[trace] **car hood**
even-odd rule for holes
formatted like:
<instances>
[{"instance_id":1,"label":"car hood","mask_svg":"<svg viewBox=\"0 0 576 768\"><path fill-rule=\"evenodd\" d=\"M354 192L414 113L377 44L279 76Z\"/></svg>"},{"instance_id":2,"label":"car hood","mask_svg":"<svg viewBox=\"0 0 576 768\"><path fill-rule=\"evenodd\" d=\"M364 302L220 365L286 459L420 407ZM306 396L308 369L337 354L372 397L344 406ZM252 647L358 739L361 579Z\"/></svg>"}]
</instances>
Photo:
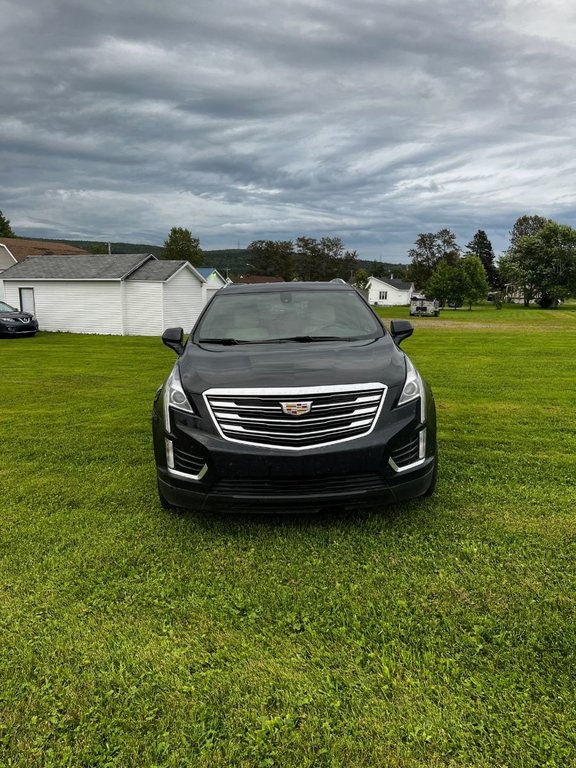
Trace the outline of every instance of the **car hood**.
<instances>
[{"instance_id":1,"label":"car hood","mask_svg":"<svg viewBox=\"0 0 576 768\"><path fill-rule=\"evenodd\" d=\"M355 384L380 382L390 387L403 384L405 377L405 357L388 335L374 340L349 342L324 342L241 345L237 346L201 345L189 343L179 362L181 380L185 390L190 393L201 393L212 388L300 387Z\"/></svg>"},{"instance_id":2,"label":"car hood","mask_svg":"<svg viewBox=\"0 0 576 768\"><path fill-rule=\"evenodd\" d=\"M33 315L27 312L22 312L16 311L18 312L0 312L0 321L4 318L21 319L26 319L31 320L35 317Z\"/></svg>"}]
</instances>

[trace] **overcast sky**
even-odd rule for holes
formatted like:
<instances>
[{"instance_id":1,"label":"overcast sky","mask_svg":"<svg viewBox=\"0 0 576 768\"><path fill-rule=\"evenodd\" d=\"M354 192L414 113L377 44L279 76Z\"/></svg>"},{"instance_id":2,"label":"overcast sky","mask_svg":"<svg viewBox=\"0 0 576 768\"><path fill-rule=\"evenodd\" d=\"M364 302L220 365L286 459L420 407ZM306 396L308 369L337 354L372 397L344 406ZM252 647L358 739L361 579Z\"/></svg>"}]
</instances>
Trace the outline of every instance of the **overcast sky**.
<instances>
[{"instance_id":1,"label":"overcast sky","mask_svg":"<svg viewBox=\"0 0 576 768\"><path fill-rule=\"evenodd\" d=\"M418 234L451 227L464 247L478 229L485 229L497 253L507 246L509 231L520 214L539 213L576 227L576 3L560 0L291 0L0 0L0 208L18 235L162 244L172 226L188 227L206 249L244 247L253 240L336 235L361 256L402 262Z\"/></svg>"}]
</instances>

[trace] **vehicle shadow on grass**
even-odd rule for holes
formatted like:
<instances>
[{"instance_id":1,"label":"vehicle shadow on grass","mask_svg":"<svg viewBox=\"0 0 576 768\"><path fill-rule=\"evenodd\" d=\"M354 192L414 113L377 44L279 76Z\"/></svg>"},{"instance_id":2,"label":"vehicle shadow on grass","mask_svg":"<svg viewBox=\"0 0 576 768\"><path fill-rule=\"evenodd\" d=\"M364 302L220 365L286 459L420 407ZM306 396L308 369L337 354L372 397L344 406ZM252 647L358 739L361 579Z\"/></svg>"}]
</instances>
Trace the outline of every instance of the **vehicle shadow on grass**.
<instances>
[{"instance_id":1,"label":"vehicle shadow on grass","mask_svg":"<svg viewBox=\"0 0 576 768\"><path fill-rule=\"evenodd\" d=\"M226 532L232 528L253 529L275 529L282 528L315 530L319 529L364 527L371 524L382 524L394 527L408 523L412 525L430 513L434 503L432 499L416 499L409 501L392 503L385 505L372 505L359 508L349 507L333 507L312 511L290 512L280 511L213 513L184 509L173 510L171 514L183 520L188 520L206 530Z\"/></svg>"}]
</instances>

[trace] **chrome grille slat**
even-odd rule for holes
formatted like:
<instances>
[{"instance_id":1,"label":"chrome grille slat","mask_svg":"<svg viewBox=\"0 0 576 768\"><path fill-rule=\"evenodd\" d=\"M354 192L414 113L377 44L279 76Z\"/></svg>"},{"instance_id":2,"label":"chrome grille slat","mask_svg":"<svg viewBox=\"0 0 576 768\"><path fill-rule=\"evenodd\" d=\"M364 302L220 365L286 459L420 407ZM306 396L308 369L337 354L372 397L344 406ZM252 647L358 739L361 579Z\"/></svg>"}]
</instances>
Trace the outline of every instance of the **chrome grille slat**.
<instances>
[{"instance_id":1,"label":"chrome grille slat","mask_svg":"<svg viewBox=\"0 0 576 768\"><path fill-rule=\"evenodd\" d=\"M251 389L222 390L214 389L204 393L205 402L222 437L231 441L294 450L314 447L357 438L370 433L374 427L385 398L387 387L379 382L359 385L317 387L286 389L274 388L257 390ZM296 416L283 411L282 403L301 403L311 403L310 412Z\"/></svg>"},{"instance_id":2,"label":"chrome grille slat","mask_svg":"<svg viewBox=\"0 0 576 768\"><path fill-rule=\"evenodd\" d=\"M214 414L219 420L221 425L226 422L242 421L243 423L258 424L272 424L274 420L279 422L286 426L299 428L301 426L299 422L295 420L287 424L283 413L279 413L274 419L250 418L243 417L237 414L215 411ZM354 418L360 416L372 415L376 412L376 408L364 409L357 409L348 414L337 414L330 416L315 417L306 419L306 424L317 424L328 423L345 418Z\"/></svg>"},{"instance_id":3,"label":"chrome grille slat","mask_svg":"<svg viewBox=\"0 0 576 768\"><path fill-rule=\"evenodd\" d=\"M293 437L289 432L285 433L280 431L272 432L261 430L253 431L239 425L231 425L227 427L229 431L240 432L244 434L251 434L266 435L284 437ZM342 432L342 427L323 430L315 430L307 431L304 436L325 435L337 432ZM353 428L371 425L371 420L355 421L347 427Z\"/></svg>"}]
</instances>

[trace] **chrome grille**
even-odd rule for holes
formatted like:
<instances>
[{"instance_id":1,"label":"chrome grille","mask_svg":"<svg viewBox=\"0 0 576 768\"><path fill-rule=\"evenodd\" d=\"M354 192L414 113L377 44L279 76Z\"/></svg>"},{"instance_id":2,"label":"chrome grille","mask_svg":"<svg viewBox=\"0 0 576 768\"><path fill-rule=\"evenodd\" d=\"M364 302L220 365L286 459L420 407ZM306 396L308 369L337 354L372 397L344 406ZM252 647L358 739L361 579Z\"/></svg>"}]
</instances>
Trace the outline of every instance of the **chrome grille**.
<instances>
[{"instance_id":1,"label":"chrome grille","mask_svg":"<svg viewBox=\"0 0 576 768\"><path fill-rule=\"evenodd\" d=\"M356 385L296 388L240 389L212 389L204 393L205 400L220 433L226 439L247 444L262 445L292 450L315 447L361 437L371 432L382 407L387 387L380 382ZM300 410L299 405L309 412L292 415L285 410Z\"/></svg>"}]
</instances>

